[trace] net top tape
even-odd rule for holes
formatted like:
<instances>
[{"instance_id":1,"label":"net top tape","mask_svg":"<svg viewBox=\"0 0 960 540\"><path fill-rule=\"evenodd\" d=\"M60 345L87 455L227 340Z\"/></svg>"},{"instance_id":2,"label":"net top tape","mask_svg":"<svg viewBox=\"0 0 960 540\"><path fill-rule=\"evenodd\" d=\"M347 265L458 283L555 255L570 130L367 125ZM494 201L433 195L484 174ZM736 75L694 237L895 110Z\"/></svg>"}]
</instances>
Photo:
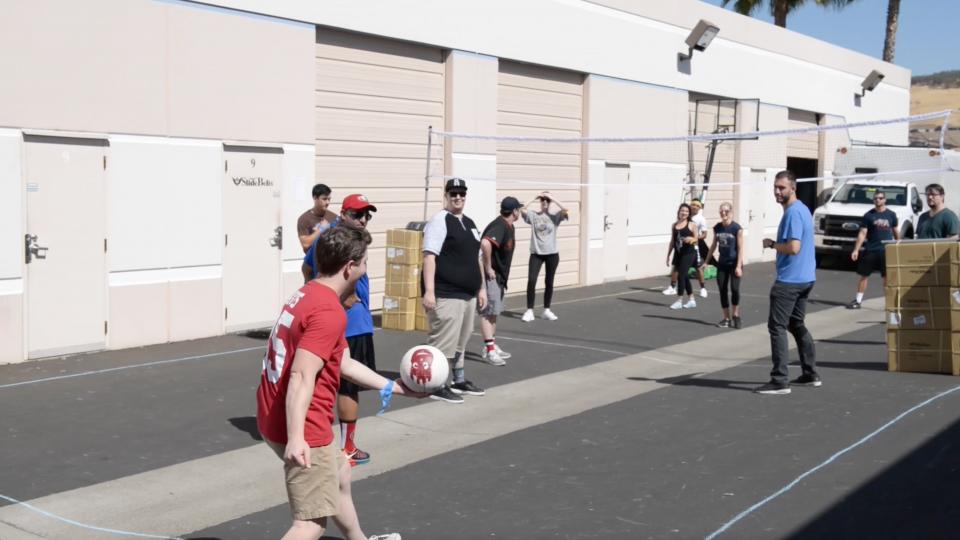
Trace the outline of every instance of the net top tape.
<instances>
[{"instance_id":1,"label":"net top tape","mask_svg":"<svg viewBox=\"0 0 960 540\"><path fill-rule=\"evenodd\" d=\"M951 110L936 112L891 119L877 120L802 128L766 131L723 133L681 136L659 137L543 137L484 135L436 130L430 129L429 135L444 138L512 142L564 143L571 144L594 143L657 143L684 142L755 139L760 137L785 136L816 132L839 130L942 119L945 127L952 112Z\"/></svg>"}]
</instances>

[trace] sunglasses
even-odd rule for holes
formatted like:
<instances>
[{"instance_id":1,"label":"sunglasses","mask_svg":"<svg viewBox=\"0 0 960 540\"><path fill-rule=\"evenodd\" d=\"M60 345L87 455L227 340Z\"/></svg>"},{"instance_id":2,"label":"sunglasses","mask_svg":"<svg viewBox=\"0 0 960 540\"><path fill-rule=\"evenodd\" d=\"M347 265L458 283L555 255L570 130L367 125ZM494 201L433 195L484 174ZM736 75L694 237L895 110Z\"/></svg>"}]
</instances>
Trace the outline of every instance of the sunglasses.
<instances>
[{"instance_id":1,"label":"sunglasses","mask_svg":"<svg viewBox=\"0 0 960 540\"><path fill-rule=\"evenodd\" d=\"M373 216L371 212L367 210L361 211L351 210L347 210L346 214L353 219L357 220L364 219L367 221L371 220Z\"/></svg>"},{"instance_id":2,"label":"sunglasses","mask_svg":"<svg viewBox=\"0 0 960 540\"><path fill-rule=\"evenodd\" d=\"M465 198L466 196L466 192L456 191L451 191L447 193L448 197L453 198Z\"/></svg>"}]
</instances>

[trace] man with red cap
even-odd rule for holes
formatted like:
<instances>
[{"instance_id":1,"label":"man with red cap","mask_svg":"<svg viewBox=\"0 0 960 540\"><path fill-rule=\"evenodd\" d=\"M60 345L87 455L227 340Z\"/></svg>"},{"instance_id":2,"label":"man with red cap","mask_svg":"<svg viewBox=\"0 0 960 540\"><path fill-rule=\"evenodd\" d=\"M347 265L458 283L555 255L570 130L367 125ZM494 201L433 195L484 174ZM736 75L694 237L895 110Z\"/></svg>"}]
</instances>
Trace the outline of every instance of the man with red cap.
<instances>
[{"instance_id":1,"label":"man with red cap","mask_svg":"<svg viewBox=\"0 0 960 540\"><path fill-rule=\"evenodd\" d=\"M348 303L346 330L345 334L351 357L355 360L375 371L376 367L373 334L373 320L370 308L370 292L368 276L365 272L356 283L355 296ZM359 410L358 400L360 387L349 380L341 379L338 392L337 407L341 436L340 440L342 449L348 457L352 466L369 462L370 455L356 446L354 439ZM365 229L377 208L362 194L350 194L344 199L339 217L332 222L331 228L337 226L348 226ZM309 268L310 275L305 277L308 282L315 277L315 258L316 240L304 257L304 265Z\"/></svg>"}]
</instances>

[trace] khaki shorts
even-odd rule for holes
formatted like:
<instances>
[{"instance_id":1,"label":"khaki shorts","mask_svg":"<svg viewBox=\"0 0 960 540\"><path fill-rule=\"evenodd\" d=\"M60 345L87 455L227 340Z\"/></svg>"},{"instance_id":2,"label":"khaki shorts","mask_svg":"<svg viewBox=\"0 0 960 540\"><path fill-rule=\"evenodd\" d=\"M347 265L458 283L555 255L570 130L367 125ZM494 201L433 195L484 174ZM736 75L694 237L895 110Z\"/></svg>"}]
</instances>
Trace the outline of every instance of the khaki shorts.
<instances>
[{"instance_id":1,"label":"khaki shorts","mask_svg":"<svg viewBox=\"0 0 960 540\"><path fill-rule=\"evenodd\" d=\"M437 348L452 362L456 352L464 352L468 341L473 331L476 308L476 298L464 300L449 298L437 298L437 304L434 310L427 311L427 317L429 326L428 337L428 344Z\"/></svg>"},{"instance_id":2,"label":"khaki shorts","mask_svg":"<svg viewBox=\"0 0 960 540\"><path fill-rule=\"evenodd\" d=\"M339 471L346 463L346 459L342 451L333 442L326 446L310 448L311 468L306 468L284 462L285 481L291 513L294 520L308 521L336 515L339 511ZM267 444L282 460L286 445L264 439Z\"/></svg>"}]
</instances>

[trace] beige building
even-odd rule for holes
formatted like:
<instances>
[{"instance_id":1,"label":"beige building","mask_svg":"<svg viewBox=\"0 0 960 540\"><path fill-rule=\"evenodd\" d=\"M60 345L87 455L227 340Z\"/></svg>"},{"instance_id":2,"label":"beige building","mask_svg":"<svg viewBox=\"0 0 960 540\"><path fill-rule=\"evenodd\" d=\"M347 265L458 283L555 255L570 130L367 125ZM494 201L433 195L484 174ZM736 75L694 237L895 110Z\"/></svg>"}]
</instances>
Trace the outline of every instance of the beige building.
<instances>
[{"instance_id":1,"label":"beige building","mask_svg":"<svg viewBox=\"0 0 960 540\"><path fill-rule=\"evenodd\" d=\"M708 167L709 143L563 144L434 137L428 149L428 131L531 137L663 137L751 129L771 130L896 117L909 114L909 71L693 0L642 2L633 0L419 1L208 0L203 3L173 0L9 0L0 23L0 69L8 75L0 87L0 362L197 338L271 325L280 301L301 283L296 217L311 205L310 189L316 181L332 186L336 203L353 191L366 194L380 209L370 226L375 239L369 263L374 307L382 301L385 230L422 219L440 208L442 177L462 175L471 186L467 212L480 224L494 217L499 199L510 193L525 202L546 187L571 210L571 221L560 228L558 285L567 286L663 274L668 225L689 179L701 180ZM846 138L840 131L766 139L722 142L713 153L706 212L713 220L717 202L730 200L752 240L766 234L779 219L766 186L775 171L790 165L813 175L830 174L834 148ZM720 29L716 40L688 62L679 61L687 34L703 18ZM520 225L511 291L524 289L529 230ZM859 103L853 97L865 75L875 69L885 73L884 83ZM906 126L866 133L875 142L906 143ZM753 242L748 257L763 259Z\"/></svg>"}]
</instances>

